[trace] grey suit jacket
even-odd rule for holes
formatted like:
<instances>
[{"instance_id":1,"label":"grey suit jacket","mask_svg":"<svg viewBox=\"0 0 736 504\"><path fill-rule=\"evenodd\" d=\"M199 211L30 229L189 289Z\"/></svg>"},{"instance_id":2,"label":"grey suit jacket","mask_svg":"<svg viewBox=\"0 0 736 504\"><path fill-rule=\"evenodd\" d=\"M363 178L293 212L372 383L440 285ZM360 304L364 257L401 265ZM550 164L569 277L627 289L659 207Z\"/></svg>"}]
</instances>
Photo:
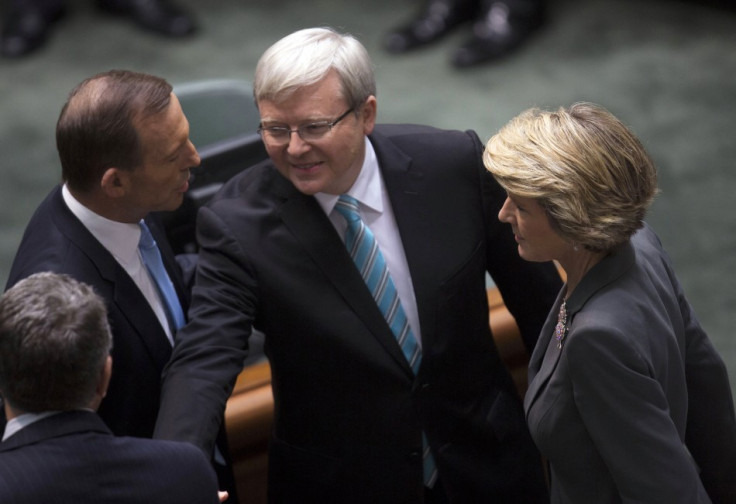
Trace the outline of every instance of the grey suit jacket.
<instances>
[{"instance_id":1,"label":"grey suit jacket","mask_svg":"<svg viewBox=\"0 0 736 504\"><path fill-rule=\"evenodd\" d=\"M692 503L711 502L702 484L706 482L716 502L733 502L733 478L736 428L732 398L724 366L698 322L674 274L671 263L654 232L647 226L589 271L567 301L568 331L560 350L553 335L564 290L560 294L543 329L529 367L530 385L524 402L531 434L551 467L552 503ZM698 383L714 384L714 388L699 388ZM688 408L690 402L710 409ZM703 482L699 476L698 463L703 467ZM711 418L711 424L704 429L705 418Z\"/></svg>"},{"instance_id":2,"label":"grey suit jacket","mask_svg":"<svg viewBox=\"0 0 736 504\"><path fill-rule=\"evenodd\" d=\"M61 504L99 503L110 504L156 503L161 504L198 504L217 503L217 485L214 471L205 457L199 450L187 444L128 437L114 437L108 428L96 414L86 411L74 411L52 415L27 426L0 444L0 502L16 504L56 503Z\"/></svg>"},{"instance_id":3,"label":"grey suit jacket","mask_svg":"<svg viewBox=\"0 0 736 504\"><path fill-rule=\"evenodd\" d=\"M314 198L301 193L267 161L232 179L198 215L198 238L201 248L189 325L181 332L165 377L156 436L209 445L247 351L252 326L265 333L265 351L272 365L275 420L269 460L269 483L272 502L422 502L423 496L421 451L423 430L429 439L444 486L455 502L543 502L547 501L538 455L526 430L519 398L494 346L489 327L484 272L489 271L532 347L561 282L552 264L532 264L519 259L511 230L496 219L505 195L481 165L482 144L474 133L405 125L383 126L371 136L398 226L416 294L423 344L423 361L418 376L414 376L395 339L331 222Z\"/></svg>"}]
</instances>

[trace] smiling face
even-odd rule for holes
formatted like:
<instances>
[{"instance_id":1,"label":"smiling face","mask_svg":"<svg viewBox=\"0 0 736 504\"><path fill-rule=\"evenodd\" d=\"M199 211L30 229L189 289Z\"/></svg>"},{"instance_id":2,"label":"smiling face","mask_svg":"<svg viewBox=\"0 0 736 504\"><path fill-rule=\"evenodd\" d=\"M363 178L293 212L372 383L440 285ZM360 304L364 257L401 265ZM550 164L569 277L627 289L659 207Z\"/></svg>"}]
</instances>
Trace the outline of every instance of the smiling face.
<instances>
[{"instance_id":1,"label":"smiling face","mask_svg":"<svg viewBox=\"0 0 736 504\"><path fill-rule=\"evenodd\" d=\"M293 183L300 192L311 196L319 192L338 195L348 191L356 179L362 167L365 151L365 136L371 133L375 124L376 108L376 97L370 96L365 103L340 121L320 139L306 142L295 132L291 133L288 145L270 145L265 141L267 152L278 171ZM351 108L343 97L340 79L333 70L323 79L315 84L298 89L283 101L262 100L258 103L262 127L285 127L293 130L306 124L318 122L332 122Z\"/></svg>"},{"instance_id":2,"label":"smiling face","mask_svg":"<svg viewBox=\"0 0 736 504\"><path fill-rule=\"evenodd\" d=\"M177 209L182 203L184 194L188 188L190 169L200 164L200 158L194 146L189 139L189 124L175 95L172 94L170 104L160 113L137 120L135 125L140 139L143 157L142 165L129 171L120 171L121 176L127 178L127 206L135 213L143 216L152 211L169 211Z\"/></svg>"},{"instance_id":3,"label":"smiling face","mask_svg":"<svg viewBox=\"0 0 736 504\"><path fill-rule=\"evenodd\" d=\"M521 197L509 194L498 216L500 221L510 224L518 245L519 256L528 261L540 262L552 260L559 260L569 252L570 246L554 229L547 213L541 205L534 199Z\"/></svg>"}]
</instances>

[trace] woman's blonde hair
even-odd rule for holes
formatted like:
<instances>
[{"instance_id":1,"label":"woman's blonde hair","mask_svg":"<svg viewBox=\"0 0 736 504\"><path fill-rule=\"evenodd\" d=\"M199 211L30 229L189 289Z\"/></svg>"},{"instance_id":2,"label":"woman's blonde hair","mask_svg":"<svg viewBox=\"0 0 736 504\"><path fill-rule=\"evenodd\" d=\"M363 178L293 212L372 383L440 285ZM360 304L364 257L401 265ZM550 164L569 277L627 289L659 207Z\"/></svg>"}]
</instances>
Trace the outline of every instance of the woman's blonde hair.
<instances>
[{"instance_id":1,"label":"woman's blonde hair","mask_svg":"<svg viewBox=\"0 0 736 504\"><path fill-rule=\"evenodd\" d=\"M512 120L488 141L483 157L486 168L509 194L535 199L546 211L560 235L591 250L606 251L628 240L631 235L642 226L646 212L657 192L657 177L655 165L641 143L625 125L603 107L589 103L576 103L570 107L551 112L535 108L527 110Z\"/></svg>"}]
</instances>

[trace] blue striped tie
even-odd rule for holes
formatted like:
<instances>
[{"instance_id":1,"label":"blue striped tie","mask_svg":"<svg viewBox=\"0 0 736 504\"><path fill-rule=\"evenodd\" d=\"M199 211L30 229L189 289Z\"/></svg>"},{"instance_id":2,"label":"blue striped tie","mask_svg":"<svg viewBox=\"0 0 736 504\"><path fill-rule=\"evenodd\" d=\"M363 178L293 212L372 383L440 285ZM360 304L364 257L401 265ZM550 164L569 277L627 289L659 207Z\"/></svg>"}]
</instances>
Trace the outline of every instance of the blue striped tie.
<instances>
[{"instance_id":1,"label":"blue striped tie","mask_svg":"<svg viewBox=\"0 0 736 504\"><path fill-rule=\"evenodd\" d=\"M352 258L384 317L389 325L414 373L417 374L421 363L422 353L407 318L388 270L385 260L371 231L360 218L358 201L350 196L341 194L335 208L347 221L345 244ZM427 486L433 486L437 476L436 465L430 451L426 437L423 433L424 482Z\"/></svg>"},{"instance_id":2,"label":"blue striped tie","mask_svg":"<svg viewBox=\"0 0 736 504\"><path fill-rule=\"evenodd\" d=\"M168 316L172 333L182 327L185 322L184 314L173 284L166 271L161 256L160 251L148 227L142 219L140 222L141 231L141 235L139 243L139 249L144 263L155 283Z\"/></svg>"}]
</instances>

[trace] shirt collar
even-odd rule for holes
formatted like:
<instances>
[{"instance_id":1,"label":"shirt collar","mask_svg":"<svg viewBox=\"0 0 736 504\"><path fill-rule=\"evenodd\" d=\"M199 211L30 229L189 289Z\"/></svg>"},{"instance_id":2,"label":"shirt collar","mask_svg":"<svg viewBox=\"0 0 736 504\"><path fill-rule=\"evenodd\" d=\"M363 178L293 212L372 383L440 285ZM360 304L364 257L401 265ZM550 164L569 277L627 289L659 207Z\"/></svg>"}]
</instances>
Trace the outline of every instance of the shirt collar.
<instances>
[{"instance_id":1,"label":"shirt collar","mask_svg":"<svg viewBox=\"0 0 736 504\"><path fill-rule=\"evenodd\" d=\"M364 206L380 214L383 212L383 203L381 194L382 178L375 151L368 137L365 137L365 154L363 163L360 172L352 187L346 193L355 198ZM339 196L325 193L316 193L315 197L326 214L330 214L334 208Z\"/></svg>"},{"instance_id":2,"label":"shirt collar","mask_svg":"<svg viewBox=\"0 0 736 504\"><path fill-rule=\"evenodd\" d=\"M46 411L48 412L36 413L26 413L16 416L7 422L2 440L4 441L11 436L29 425L42 419L60 412L58 411Z\"/></svg>"},{"instance_id":3,"label":"shirt collar","mask_svg":"<svg viewBox=\"0 0 736 504\"><path fill-rule=\"evenodd\" d=\"M136 223L126 223L114 221L101 216L92 211L75 199L65 184L62 188L62 195L65 202L71 211L103 246L114 256L123 267L133 264L138 260L138 245L141 233L140 226Z\"/></svg>"}]
</instances>

